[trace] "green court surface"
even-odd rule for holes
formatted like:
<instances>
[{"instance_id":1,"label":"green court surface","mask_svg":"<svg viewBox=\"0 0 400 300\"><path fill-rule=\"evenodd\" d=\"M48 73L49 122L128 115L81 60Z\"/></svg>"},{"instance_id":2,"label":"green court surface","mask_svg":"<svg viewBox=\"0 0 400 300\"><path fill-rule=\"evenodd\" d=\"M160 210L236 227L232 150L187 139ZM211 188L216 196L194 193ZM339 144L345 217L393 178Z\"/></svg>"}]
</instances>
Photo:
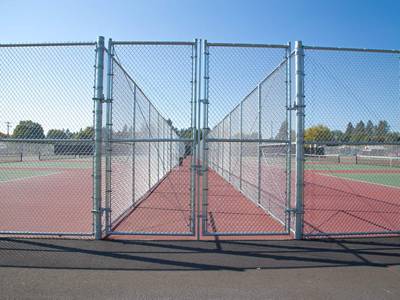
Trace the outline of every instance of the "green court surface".
<instances>
[{"instance_id":1,"label":"green court surface","mask_svg":"<svg viewBox=\"0 0 400 300\"><path fill-rule=\"evenodd\" d=\"M3 182L12 181L30 178L35 177L46 176L56 174L59 172L52 170L46 170L18 169L5 169L1 170L0 168L0 182Z\"/></svg>"},{"instance_id":2,"label":"green court surface","mask_svg":"<svg viewBox=\"0 0 400 300\"><path fill-rule=\"evenodd\" d=\"M388 166L370 165L364 164L366 165L360 164L348 164L330 163L332 164L326 163L306 163L305 165L305 169L308 170L332 171L349 170L399 170L399 174L400 172L400 168L392 167Z\"/></svg>"},{"instance_id":3,"label":"green court surface","mask_svg":"<svg viewBox=\"0 0 400 300\"><path fill-rule=\"evenodd\" d=\"M0 171L5 168L59 168L80 169L86 169L92 167L92 160L79 160L73 161L69 160L67 161L35 161L13 162L8 162L0 163Z\"/></svg>"},{"instance_id":4,"label":"green court surface","mask_svg":"<svg viewBox=\"0 0 400 300\"><path fill-rule=\"evenodd\" d=\"M367 174L363 173L335 173L331 174L322 174L322 175L335 177L344 179L348 179L376 184L386 185L387 186L400 187L400 173L371 173Z\"/></svg>"}]
</instances>

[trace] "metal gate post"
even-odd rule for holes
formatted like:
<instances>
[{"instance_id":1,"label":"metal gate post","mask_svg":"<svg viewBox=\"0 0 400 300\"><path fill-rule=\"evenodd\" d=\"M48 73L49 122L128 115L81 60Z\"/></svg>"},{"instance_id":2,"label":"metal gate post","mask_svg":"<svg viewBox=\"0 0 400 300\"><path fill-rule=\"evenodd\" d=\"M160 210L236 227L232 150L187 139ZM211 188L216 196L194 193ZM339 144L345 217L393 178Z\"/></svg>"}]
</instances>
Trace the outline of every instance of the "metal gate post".
<instances>
[{"instance_id":1,"label":"metal gate post","mask_svg":"<svg viewBox=\"0 0 400 300\"><path fill-rule=\"evenodd\" d=\"M196 140L197 128L196 124L197 110L197 76L198 66L197 62L198 58L197 54L198 52L198 41L196 38L194 41L194 45L192 49L192 64L193 68L192 79L192 97L191 116L192 138L191 161L191 180L190 185L191 193L190 198L191 196L191 232L195 235L196 217L196 201L195 203L196 195L196 183L197 161Z\"/></svg>"},{"instance_id":2,"label":"metal gate post","mask_svg":"<svg viewBox=\"0 0 400 300\"><path fill-rule=\"evenodd\" d=\"M302 239L303 231L304 197L304 115L305 117L304 110L305 107L304 102L304 53L302 43L301 41L295 41L295 79L296 99L296 103L295 107L297 111L296 116L297 126L296 149L296 216L295 239Z\"/></svg>"},{"instance_id":3,"label":"metal gate post","mask_svg":"<svg viewBox=\"0 0 400 300\"><path fill-rule=\"evenodd\" d=\"M135 196L136 186L136 144L134 141L132 144L132 204L134 204L136 200L136 194ZM136 119L137 95L137 88L135 83L133 89L134 87L133 108L133 122L132 135L133 139L136 139Z\"/></svg>"},{"instance_id":4,"label":"metal gate post","mask_svg":"<svg viewBox=\"0 0 400 300\"><path fill-rule=\"evenodd\" d=\"M150 141L149 140L148 149L148 187L150 190L151 186L151 146L152 146ZM149 102L148 124L149 135L149 139L153 138L152 137L151 130L151 103Z\"/></svg>"},{"instance_id":5,"label":"metal gate post","mask_svg":"<svg viewBox=\"0 0 400 300\"><path fill-rule=\"evenodd\" d=\"M221 176L224 177L225 171L225 143L223 140L221 143ZM220 135L220 138L224 139L225 135L225 119L222 119L222 131Z\"/></svg>"},{"instance_id":6,"label":"metal gate post","mask_svg":"<svg viewBox=\"0 0 400 300\"><path fill-rule=\"evenodd\" d=\"M105 211L105 230L106 236L111 230L111 175L112 169L111 161L112 147L111 143L112 133L112 99L113 91L112 93L113 83L113 69L112 60L113 52L112 43L112 39L109 39L108 43L107 64L107 89L106 112L106 143L105 147L106 149L105 158L106 162L105 179L106 188Z\"/></svg>"},{"instance_id":7,"label":"metal gate post","mask_svg":"<svg viewBox=\"0 0 400 300\"><path fill-rule=\"evenodd\" d=\"M202 168L202 188L203 192L202 197L202 217L203 233L207 233L207 224L208 202L208 144L207 140L208 136L208 107L209 91L208 87L209 81L209 51L207 41L206 39L204 42L204 81L203 85L204 91L202 103L203 103L203 131Z\"/></svg>"},{"instance_id":8,"label":"metal gate post","mask_svg":"<svg viewBox=\"0 0 400 300\"><path fill-rule=\"evenodd\" d=\"M102 235L101 212L101 201L102 197L101 194L102 190L101 185L101 174L102 170L101 166L102 154L102 104L104 100L103 87L104 57L104 37L99 36L97 41L96 54L96 80L95 87L94 108L95 112L94 131L94 138L95 142L94 149L93 178L93 207L94 231L95 239L101 239Z\"/></svg>"},{"instance_id":9,"label":"metal gate post","mask_svg":"<svg viewBox=\"0 0 400 300\"><path fill-rule=\"evenodd\" d=\"M240 187L240 191L242 191L242 172L243 154L243 141L242 143L243 135L243 101L241 101L240 104L240 141L240 162L239 160L240 166L239 164L240 170L240 179L239 183Z\"/></svg>"},{"instance_id":10,"label":"metal gate post","mask_svg":"<svg viewBox=\"0 0 400 300\"><path fill-rule=\"evenodd\" d=\"M291 217L292 212L291 207L291 196L292 170L292 115L291 108L292 110L291 93L291 44L289 41L288 46L286 53L287 62L286 67L286 112L287 132L288 148L286 149L287 155L287 164L286 168L287 183L286 181L287 186L286 197L287 197L286 201L287 217L287 229L290 234L291 226Z\"/></svg>"},{"instance_id":11,"label":"metal gate post","mask_svg":"<svg viewBox=\"0 0 400 300\"><path fill-rule=\"evenodd\" d=\"M156 145L157 145L157 182L161 181L160 180L160 142L158 141ZM160 134L160 115L158 112L157 117L157 138L159 139L161 137Z\"/></svg>"},{"instance_id":12,"label":"metal gate post","mask_svg":"<svg viewBox=\"0 0 400 300\"><path fill-rule=\"evenodd\" d=\"M257 161L258 165L257 190L257 200L259 205L261 202L261 144L260 140L262 139L262 135L261 128L262 130L261 121L261 116L262 114L261 109L262 111L261 104L262 106L261 99L261 86L259 83L258 88L258 137L259 141L257 145Z\"/></svg>"},{"instance_id":13,"label":"metal gate post","mask_svg":"<svg viewBox=\"0 0 400 300\"><path fill-rule=\"evenodd\" d=\"M229 162L228 179L231 184L231 176L232 172L231 167L232 147L232 143L230 141L229 144ZM229 139L232 139L231 122L232 124L232 112L230 112L229 115Z\"/></svg>"}]
</instances>

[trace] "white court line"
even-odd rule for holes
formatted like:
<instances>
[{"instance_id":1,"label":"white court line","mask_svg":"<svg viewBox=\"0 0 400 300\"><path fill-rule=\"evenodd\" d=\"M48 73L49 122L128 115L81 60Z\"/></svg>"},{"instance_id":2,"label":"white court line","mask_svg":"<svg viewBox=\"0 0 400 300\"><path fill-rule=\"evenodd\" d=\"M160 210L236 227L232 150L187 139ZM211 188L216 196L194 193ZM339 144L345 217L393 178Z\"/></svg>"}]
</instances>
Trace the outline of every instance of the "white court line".
<instances>
[{"instance_id":1,"label":"white court line","mask_svg":"<svg viewBox=\"0 0 400 300\"><path fill-rule=\"evenodd\" d=\"M396 186L389 185L378 183L376 183L368 181L355 179L351 178L343 177L335 175L326 174L322 173L316 173L316 174L329 177L333 177L335 178L347 180L364 183L376 185L387 187L391 188L400 189L400 187ZM380 173L383 174L388 174L386 173ZM396 173L391 173L394 174L398 174ZM346 174L345 172L344 174Z\"/></svg>"},{"instance_id":2,"label":"white court line","mask_svg":"<svg viewBox=\"0 0 400 300\"><path fill-rule=\"evenodd\" d=\"M42 177L51 176L56 174L60 174L64 172L55 172L53 173L52 173L44 175L38 175L37 177L37 175L20 178L11 179L11 180L0 181L0 184L5 183L13 182L16 181L20 181L22 180L35 178Z\"/></svg>"}]
</instances>

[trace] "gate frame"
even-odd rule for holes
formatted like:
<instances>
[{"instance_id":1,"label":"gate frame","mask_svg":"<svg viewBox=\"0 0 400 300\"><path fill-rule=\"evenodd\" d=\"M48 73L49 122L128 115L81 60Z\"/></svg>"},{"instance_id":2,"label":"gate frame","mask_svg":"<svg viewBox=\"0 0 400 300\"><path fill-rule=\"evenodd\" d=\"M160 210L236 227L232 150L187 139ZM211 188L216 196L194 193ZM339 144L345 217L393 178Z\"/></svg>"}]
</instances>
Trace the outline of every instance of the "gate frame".
<instances>
[{"instance_id":1,"label":"gate frame","mask_svg":"<svg viewBox=\"0 0 400 300\"><path fill-rule=\"evenodd\" d=\"M197 96L197 81L199 69L198 64L199 55L198 54L200 40L196 39L192 42L158 41L114 41L110 38L108 48L108 70L110 70L108 75L107 86L107 124L106 145L107 149L106 164L107 168L106 173L106 181L107 185L106 192L106 206L104 210L106 214L106 229L104 233L104 237L115 235L148 236L195 236L196 232L195 230L197 221L196 214L196 204L195 199L196 185L195 183L197 166L196 145L195 133L197 129L196 122L196 109L200 110L200 108ZM123 139L116 139L112 138L112 130L113 76L113 64L115 63L113 57L115 52L114 45L130 45L187 46L192 46L192 52L191 58L192 62L192 69L191 88L192 92L191 103L191 117L192 133L193 137L189 139L172 137L173 132L171 127L169 138L143 138ZM169 142L170 148L170 156L172 156L172 142L192 142L192 161L190 169L190 198L189 198L191 210L189 232L152 232L116 231L112 229L111 212L112 214L112 198L111 196L112 190L111 186L112 162L111 148L113 143L131 143L135 144L137 142L148 142L150 148L150 143ZM135 87L134 106L136 108L136 93L137 83L131 78L126 70L121 64L117 62L119 66L133 82ZM154 190L163 180L159 180L149 191ZM137 205L134 203L127 211L131 210ZM197 114L200 121L200 111ZM149 100L150 105L154 105ZM170 165L173 160L170 159Z\"/></svg>"},{"instance_id":2,"label":"gate frame","mask_svg":"<svg viewBox=\"0 0 400 300\"><path fill-rule=\"evenodd\" d=\"M104 36L98 36L96 41L90 42L66 42L44 43L0 43L0 48L23 48L46 47L79 47L94 46L95 56L95 62L93 66L94 70L93 80L94 84L92 87L94 92L92 100L94 104L100 111L93 111L93 122L95 125L96 119L96 114L101 112L103 81L102 77L98 77L103 69L104 49ZM96 231L102 227L98 227L101 216L101 185L100 188L100 193L98 193L99 189L95 189L96 182L95 184L96 178L101 181L101 172L99 176L94 176L98 169L95 169L95 156L92 154L93 163L92 174L93 178L92 183L92 196L93 200L92 205L92 228L91 232L59 232L51 231L47 232L43 231L15 230L0 230L0 237L5 236L34 237L62 237L66 238L71 237L94 238L100 239L102 237L96 235ZM95 148L97 143L92 139L83 139L79 140L71 139L26 139L4 138L0 138L0 142L22 142L39 144L57 142L91 145Z\"/></svg>"},{"instance_id":3,"label":"gate frame","mask_svg":"<svg viewBox=\"0 0 400 300\"><path fill-rule=\"evenodd\" d=\"M203 178L202 183L202 236L281 236L290 235L292 231L291 226L291 218L290 214L294 211L290 207L290 199L286 194L286 207L285 212L286 216L285 221L288 224L283 224L285 231L279 232L210 232L207 230L208 186L209 157L208 156L208 142L240 142L240 154L242 151L242 144L248 142L260 143L264 142L269 143L279 143L291 145L291 128L288 127L289 133L288 140L282 140L260 139L261 132L259 131L259 139L247 139L243 140L241 135L239 140L235 139L215 138L207 138L210 131L208 124L209 87L209 48L214 47L271 48L286 49L286 54L282 62L276 67L265 77L261 79L254 90L258 88L258 97L259 109L258 114L261 115L260 99L260 85L285 62L290 66L291 52L290 42L285 45L273 44L257 44L235 43L210 43L205 39L203 48L204 58L203 70L204 68L203 85L203 97L200 101L203 105L204 116L203 117L203 129L202 168L201 174ZM290 82L291 72L290 68L286 67L286 110L289 116L290 114L291 93L287 91L290 90ZM260 167L261 163L260 154L260 149L258 146L258 166ZM240 105L240 117L242 122L242 99L238 105ZM240 174L242 174L242 157L240 157ZM261 175L259 173L257 181L260 184ZM287 177L286 184L292 180ZM260 117L258 126L261 127L261 119ZM258 193L260 193L260 186L258 186ZM287 185L285 190L290 191ZM257 205L266 211L260 204ZM240 178L240 186L242 183L242 178Z\"/></svg>"},{"instance_id":4,"label":"gate frame","mask_svg":"<svg viewBox=\"0 0 400 300\"><path fill-rule=\"evenodd\" d=\"M304 92L304 86L306 86L306 81L304 78L306 71L304 62L304 58L306 55L307 50L326 51L330 51L346 53L346 52L367 53L394 54L399 54L400 58L400 50L362 48L344 47L334 47L303 45L300 41L299 49L301 56L298 58L302 60L302 73L300 73L302 88L300 84L298 91L302 91L303 95L302 96L304 102L305 95ZM390 231L372 231L334 232L312 233L304 233L304 220L300 223L299 230L301 225L301 232L296 234L296 239L319 238L349 237L353 237L355 236L360 237L369 235L374 237L400 235L400 230ZM329 142L329 144L335 145L346 145L353 146L369 144L370 145L400 145L400 142L372 142L374 141L366 142ZM303 194L301 205L296 213L302 214L301 215L302 220L305 213L304 204L307 198ZM327 145L327 141L307 141L305 144L303 140L303 144ZM304 193L304 174L301 179L302 185L301 189ZM303 102L303 108L307 105ZM296 89L297 87L297 80L296 82ZM304 165L303 167L303 173L304 171ZM304 163L304 156L303 161Z\"/></svg>"}]
</instances>

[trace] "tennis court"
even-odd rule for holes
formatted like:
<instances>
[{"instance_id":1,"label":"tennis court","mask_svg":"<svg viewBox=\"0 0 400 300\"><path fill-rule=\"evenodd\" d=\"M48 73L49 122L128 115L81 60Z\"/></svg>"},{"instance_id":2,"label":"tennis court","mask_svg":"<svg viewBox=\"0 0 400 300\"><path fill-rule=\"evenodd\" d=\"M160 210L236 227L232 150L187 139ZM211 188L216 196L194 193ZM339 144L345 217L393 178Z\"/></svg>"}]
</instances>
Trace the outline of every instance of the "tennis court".
<instances>
[{"instance_id":1,"label":"tennis court","mask_svg":"<svg viewBox=\"0 0 400 300\"><path fill-rule=\"evenodd\" d=\"M400 177L399 158L371 156L306 155L304 208L305 212L304 219L305 225L304 229L306 235L343 234L371 233L399 231L398 217L400 212Z\"/></svg>"},{"instance_id":2,"label":"tennis court","mask_svg":"<svg viewBox=\"0 0 400 300\"><path fill-rule=\"evenodd\" d=\"M1 231L5 233L31 233L47 235L70 234L92 235L92 215L91 211L92 201L92 158L64 158L51 157L36 159L31 157L26 159L21 156L22 160L11 160L11 155L3 159L0 157L0 178L0 207Z\"/></svg>"}]
</instances>

